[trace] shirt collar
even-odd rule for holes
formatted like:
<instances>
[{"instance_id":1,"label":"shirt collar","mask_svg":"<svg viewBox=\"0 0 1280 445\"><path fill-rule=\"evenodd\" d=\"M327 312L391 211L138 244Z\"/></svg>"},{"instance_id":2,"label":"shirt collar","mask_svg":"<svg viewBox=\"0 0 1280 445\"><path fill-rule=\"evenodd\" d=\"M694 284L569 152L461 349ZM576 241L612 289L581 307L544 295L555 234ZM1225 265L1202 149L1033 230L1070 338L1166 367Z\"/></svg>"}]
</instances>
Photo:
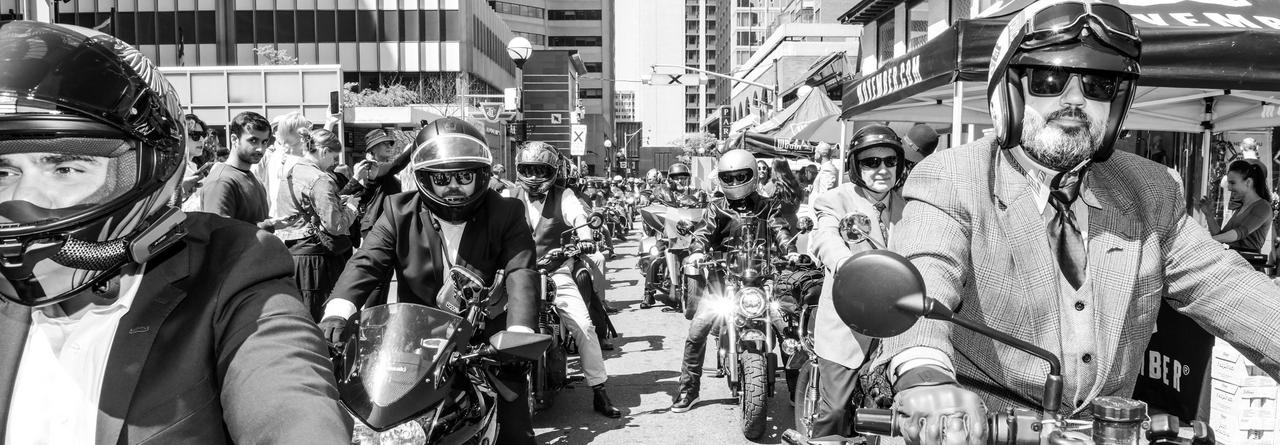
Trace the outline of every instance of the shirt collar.
<instances>
[{"instance_id":1,"label":"shirt collar","mask_svg":"<svg viewBox=\"0 0 1280 445\"><path fill-rule=\"evenodd\" d=\"M873 206L878 203L885 204L886 208L890 207L891 201L894 194L892 190L884 195L884 197L878 200L874 198L871 192L864 187L858 186L855 184L849 183L854 186L855 192L864 198Z\"/></svg>"},{"instance_id":2,"label":"shirt collar","mask_svg":"<svg viewBox=\"0 0 1280 445\"><path fill-rule=\"evenodd\" d=\"M146 264L136 266L135 271L122 273L120 277L120 287L118 297L108 305L95 305L83 312L81 316L75 319L70 318L62 309L60 305L51 305L41 308L32 308L33 317L38 317L48 321L56 323L60 322L69 323L76 321L88 313L103 314L118 312L125 313L131 308L141 283Z\"/></svg>"},{"instance_id":3,"label":"shirt collar","mask_svg":"<svg viewBox=\"0 0 1280 445\"><path fill-rule=\"evenodd\" d=\"M1011 152L1013 159L1022 169L1029 184L1039 212L1043 214L1047 206L1051 182L1060 172L1054 169L1049 168L1031 159L1022 146L1012 147ZM1100 207L1095 197L1082 178L1080 199L1091 207ZM1090 161L1086 159L1081 165ZM1085 175L1089 174L1086 170Z\"/></svg>"}]
</instances>

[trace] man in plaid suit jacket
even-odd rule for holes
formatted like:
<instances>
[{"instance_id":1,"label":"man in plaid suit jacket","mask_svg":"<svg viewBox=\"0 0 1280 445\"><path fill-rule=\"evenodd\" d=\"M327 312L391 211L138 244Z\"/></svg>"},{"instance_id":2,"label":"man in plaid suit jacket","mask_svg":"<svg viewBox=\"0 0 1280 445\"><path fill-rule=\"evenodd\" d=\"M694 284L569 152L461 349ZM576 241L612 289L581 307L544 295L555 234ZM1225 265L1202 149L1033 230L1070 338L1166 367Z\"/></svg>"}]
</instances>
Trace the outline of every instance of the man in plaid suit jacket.
<instances>
[{"instance_id":1,"label":"man in plaid suit jacket","mask_svg":"<svg viewBox=\"0 0 1280 445\"><path fill-rule=\"evenodd\" d=\"M1187 214L1181 187L1159 164L1111 148L1134 90L1140 43L1127 13L1094 14L1108 5L1040 1L1013 18L999 40L1010 46L994 53L988 92L997 134L955 149L939 152L915 167L905 188L906 208L891 240L891 249L910 259L923 275L928 295L963 315L1055 353L1063 360L1063 413L1079 415L1096 396L1131 396L1162 299L1238 349L1274 378L1280 375L1280 289L1233 252L1225 249ZM886 340L868 368L885 374L894 385L898 423L909 443L984 443L986 410L1015 406L1038 409L1048 365L1041 360L947 322L922 319L904 334ZM1045 31L1036 27L1037 11L1063 7L1079 9L1075 24ZM1048 15L1062 17L1060 8Z\"/></svg>"}]
</instances>

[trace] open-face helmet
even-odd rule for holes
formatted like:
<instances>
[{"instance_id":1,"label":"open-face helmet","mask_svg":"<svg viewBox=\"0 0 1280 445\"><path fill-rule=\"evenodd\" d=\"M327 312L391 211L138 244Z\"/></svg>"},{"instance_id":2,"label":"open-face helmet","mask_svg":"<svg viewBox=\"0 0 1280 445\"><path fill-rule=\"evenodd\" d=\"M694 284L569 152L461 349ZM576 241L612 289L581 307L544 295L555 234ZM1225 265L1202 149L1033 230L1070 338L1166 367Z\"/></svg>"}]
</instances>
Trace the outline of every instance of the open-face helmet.
<instances>
[{"instance_id":1,"label":"open-face helmet","mask_svg":"<svg viewBox=\"0 0 1280 445\"><path fill-rule=\"evenodd\" d=\"M1084 95L1090 99L1111 102L1110 114L1099 146L1092 159L1096 163L1109 158L1134 95L1140 71L1141 40L1138 29L1130 15L1118 6L1089 0L1039 0L1014 15L997 39L991 58L987 88L988 100L998 144L1003 148L1011 148L1021 144L1025 94L1055 96L1062 93L1073 77L1079 77ZM1029 86L1025 92L1022 81L1025 77Z\"/></svg>"},{"instance_id":2,"label":"open-face helmet","mask_svg":"<svg viewBox=\"0 0 1280 445\"><path fill-rule=\"evenodd\" d=\"M435 216L450 222L460 222L470 220L483 203L489 189L488 184L491 175L492 155L484 139L483 133L474 126L459 118L445 117L429 122L418 134L414 143L415 150L410 163L420 193L427 199L423 202ZM454 181L462 185L475 184L472 193L466 196L438 195L433 185L445 186Z\"/></svg>"},{"instance_id":3,"label":"open-face helmet","mask_svg":"<svg viewBox=\"0 0 1280 445\"><path fill-rule=\"evenodd\" d=\"M689 167L683 163L678 162L671 165L667 175L668 181L671 187L676 190L683 190L688 187L692 178L692 173Z\"/></svg>"},{"instance_id":4,"label":"open-face helmet","mask_svg":"<svg viewBox=\"0 0 1280 445\"><path fill-rule=\"evenodd\" d=\"M0 148L8 168L51 168L75 172L52 179L42 174L8 174L0 182L0 296L16 303L36 307L59 303L91 288L102 289L128 265L142 263L180 239L183 214L169 204L172 195L183 174L184 116L174 90L153 64L135 48L109 35L81 27L14 20L0 27Z\"/></svg>"},{"instance_id":5,"label":"open-face helmet","mask_svg":"<svg viewBox=\"0 0 1280 445\"><path fill-rule=\"evenodd\" d=\"M851 181L857 185L865 188L866 184L862 179L857 160L858 155L864 151L877 147L886 147L892 149L897 157L894 165L890 166L895 169L896 177L900 183L904 180L905 162L905 150L901 139L894 130L887 126L879 124L872 124L862 127L853 134L845 161L845 169Z\"/></svg>"},{"instance_id":6,"label":"open-face helmet","mask_svg":"<svg viewBox=\"0 0 1280 445\"><path fill-rule=\"evenodd\" d=\"M718 161L716 168L721 190L726 198L731 201L738 201L748 197L757 191L759 178L758 176L756 158L749 152L742 149L733 149L723 154Z\"/></svg>"},{"instance_id":7,"label":"open-face helmet","mask_svg":"<svg viewBox=\"0 0 1280 445\"><path fill-rule=\"evenodd\" d=\"M560 174L561 164L560 160L561 156L556 148L544 142L536 141L529 141L524 144L517 153L516 158L517 179L526 193L536 196L545 195L552 187L556 179Z\"/></svg>"}]
</instances>

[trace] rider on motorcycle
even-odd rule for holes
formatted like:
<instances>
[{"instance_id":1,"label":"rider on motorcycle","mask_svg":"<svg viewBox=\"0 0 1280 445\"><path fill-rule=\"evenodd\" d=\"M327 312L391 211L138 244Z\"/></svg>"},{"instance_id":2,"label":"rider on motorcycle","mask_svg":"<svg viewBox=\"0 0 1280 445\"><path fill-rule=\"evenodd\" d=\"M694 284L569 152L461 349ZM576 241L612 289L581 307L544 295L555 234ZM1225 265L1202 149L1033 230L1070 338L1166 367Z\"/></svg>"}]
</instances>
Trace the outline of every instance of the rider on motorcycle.
<instances>
[{"instance_id":1,"label":"rider on motorcycle","mask_svg":"<svg viewBox=\"0 0 1280 445\"><path fill-rule=\"evenodd\" d=\"M707 196L705 192L690 186L691 178L691 172L687 165L679 162L672 164L668 172L668 179L667 184L661 185L655 190L653 197L655 203L669 207L691 208L705 206L707 202ZM665 253L667 265L667 272L670 279L670 295L678 295L683 284L680 262L689 251L683 249L668 248ZM641 309L646 309L655 305L654 295L648 292L641 303ZM664 309L670 311L678 311L682 308L673 307Z\"/></svg>"},{"instance_id":2,"label":"rider on motorcycle","mask_svg":"<svg viewBox=\"0 0 1280 445\"><path fill-rule=\"evenodd\" d=\"M684 264L693 265L705 260L707 250L726 252L738 249L741 241L738 237L743 227L743 219L753 216L755 237L770 244L768 251L775 255L783 254L789 259L796 258L795 246L790 240L790 231L786 221L780 214L779 204L757 194L758 178L754 156L745 150L737 149L725 153L718 162L717 168L726 196L713 202L702 224L693 234L694 240L690 249L694 253L684 260ZM689 304L696 306L685 343L679 391L670 411L679 413L688 411L698 400L707 336L720 320L710 304L697 305L699 299L720 294L723 287L723 277L716 273L706 276L689 276Z\"/></svg>"},{"instance_id":3,"label":"rider on motorcycle","mask_svg":"<svg viewBox=\"0 0 1280 445\"><path fill-rule=\"evenodd\" d=\"M821 194L813 204L817 219L811 241L816 258L827 268L819 301L814 331L814 349L818 357L820 398L809 436L850 435L847 408L854 393L858 370L870 352L871 339L853 332L837 317L832 298L834 272L852 253L877 248L885 248L890 240L891 230L901 217L904 201L898 190L904 168L904 147L898 135L886 125L872 124L859 129L852 137L845 165L850 181ZM866 223L860 228L869 241L850 242L842 235L841 221L853 215Z\"/></svg>"},{"instance_id":4,"label":"rider on motorcycle","mask_svg":"<svg viewBox=\"0 0 1280 445\"><path fill-rule=\"evenodd\" d=\"M1163 166L1113 147L1137 89L1141 44L1134 18L1120 8L1103 2L1042 0L1028 6L1008 22L991 57L987 92L995 130L993 136L931 155L914 168L904 192L907 203L891 240L893 249L913 263L931 297L948 310L1015 336L1061 358L1061 406L1049 407L1067 416L1088 415L1092 402L1102 396L1130 396L1147 359L1145 351L1162 304L1169 304L1250 358L1272 379L1280 376L1280 289L1233 251L1224 250L1186 210L1183 187ZM902 334L884 340L868 368L894 385L895 428L911 443L986 443L988 409L1038 408L1044 397L1045 362L945 321L923 318Z\"/></svg>"},{"instance_id":5,"label":"rider on motorcycle","mask_svg":"<svg viewBox=\"0 0 1280 445\"><path fill-rule=\"evenodd\" d=\"M516 166L519 185L513 197L525 206L528 225L534 228L534 237L537 253L540 258L549 251L562 246L561 234L572 227L583 226L588 219L582 203L571 189L555 185L560 165L560 152L550 144L534 141L525 144L517 153ZM554 269L551 277L556 285L555 305L570 329L577 343L583 372L594 393L593 406L596 411L608 417L616 418L621 416L621 411L614 407L607 394L604 385L608 378L596 329L589 313L588 304L571 273L571 262L566 261ZM584 226L577 229L579 243L591 244L594 237L591 228Z\"/></svg>"},{"instance_id":6,"label":"rider on motorcycle","mask_svg":"<svg viewBox=\"0 0 1280 445\"><path fill-rule=\"evenodd\" d=\"M492 281L499 269L505 270L505 300L491 302L486 332L477 333L477 339L486 339L498 330L532 332L536 324L539 278L534 268L534 243L528 224L523 219L526 211L519 203L504 199L488 187L492 158L482 132L463 120L450 117L432 121L416 136L410 166L418 190L392 195L384 204L385 211L343 270L326 305L320 327L332 344L346 341L347 320L362 307L390 302L413 303L439 308L448 306L437 300L453 294L449 271L454 265L470 267L486 281ZM499 443L535 444L528 403L527 366L510 364L502 369L497 377L517 394L515 401L498 400ZM387 301L365 301L380 284L391 279L394 273L399 287L395 297L383 294Z\"/></svg>"}]
</instances>

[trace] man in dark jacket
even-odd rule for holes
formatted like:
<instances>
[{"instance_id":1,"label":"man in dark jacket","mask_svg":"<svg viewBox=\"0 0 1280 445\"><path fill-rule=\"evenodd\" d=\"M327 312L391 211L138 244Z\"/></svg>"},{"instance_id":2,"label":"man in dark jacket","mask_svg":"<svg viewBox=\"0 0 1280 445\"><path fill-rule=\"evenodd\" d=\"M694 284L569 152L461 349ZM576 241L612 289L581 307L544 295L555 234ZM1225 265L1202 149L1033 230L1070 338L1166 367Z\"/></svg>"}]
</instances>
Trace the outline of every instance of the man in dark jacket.
<instances>
[{"instance_id":1,"label":"man in dark jacket","mask_svg":"<svg viewBox=\"0 0 1280 445\"><path fill-rule=\"evenodd\" d=\"M477 334L486 337L499 330L531 332L536 323L538 276L534 269L534 242L521 203L503 198L486 187L492 161L482 133L473 126L457 118L444 118L432 122L418 134L410 165L419 189L389 197L378 220L344 270L327 304L320 326L332 343L341 340L349 317L362 307L396 301L439 307L436 296L449 292L447 273L453 266L470 269L490 285L498 269L505 270L505 297L489 302L487 330ZM499 444L534 444L528 401L527 372L518 365L502 369L497 377L518 394L514 401L498 401ZM387 301L367 301L371 292L395 273L399 285L395 296L386 295Z\"/></svg>"}]
</instances>

